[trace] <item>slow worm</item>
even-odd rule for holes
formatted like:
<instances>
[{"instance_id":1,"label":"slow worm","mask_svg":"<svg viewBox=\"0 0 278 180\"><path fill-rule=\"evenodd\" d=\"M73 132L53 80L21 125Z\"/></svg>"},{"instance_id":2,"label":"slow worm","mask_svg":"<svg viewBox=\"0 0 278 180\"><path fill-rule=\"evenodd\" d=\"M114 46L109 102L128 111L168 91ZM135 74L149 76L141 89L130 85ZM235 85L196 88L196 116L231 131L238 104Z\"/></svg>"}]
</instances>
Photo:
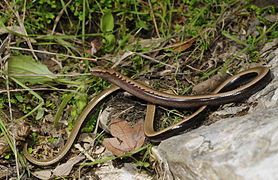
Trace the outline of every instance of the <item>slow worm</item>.
<instances>
[{"instance_id":1,"label":"slow worm","mask_svg":"<svg viewBox=\"0 0 278 180\"><path fill-rule=\"evenodd\" d=\"M81 114L78 119L65 145L56 156L50 159L40 160L33 157L27 152L27 148L28 144L25 144L23 152L26 158L32 163L41 166L47 166L58 162L66 155L74 142L81 126L93 108L107 96L121 88L139 98L151 103L147 107L147 113L145 119L144 127L145 135L153 141L159 141L177 134L183 131L194 123L200 113L209 105L213 106L241 100L250 96L265 87L272 79L272 74L268 67L258 67L249 69L230 77L215 89L211 94L207 95L183 96L170 94L158 91L155 90L139 82L133 80L111 69L100 67L94 67L91 71L92 75L98 76L115 84L117 86L114 86L101 93L92 100ZM198 110L188 117L181 121L160 131L155 131L153 126L155 111L155 105L152 104L156 104L164 106L179 108L200 107Z\"/></svg>"}]
</instances>

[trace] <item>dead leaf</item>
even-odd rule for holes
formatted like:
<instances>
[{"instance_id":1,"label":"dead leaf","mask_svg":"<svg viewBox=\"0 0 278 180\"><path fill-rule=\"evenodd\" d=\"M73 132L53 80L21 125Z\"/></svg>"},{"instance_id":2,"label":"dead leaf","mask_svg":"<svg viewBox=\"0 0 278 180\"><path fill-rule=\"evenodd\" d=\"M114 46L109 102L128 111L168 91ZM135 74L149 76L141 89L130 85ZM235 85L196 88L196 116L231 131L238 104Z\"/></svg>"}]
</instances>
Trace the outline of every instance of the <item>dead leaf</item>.
<instances>
[{"instance_id":1,"label":"dead leaf","mask_svg":"<svg viewBox=\"0 0 278 180\"><path fill-rule=\"evenodd\" d=\"M119 118L117 118L117 119L113 121L110 127L110 131L114 138L105 138L103 141L103 145L116 156L120 156L124 154L135 150L141 147L144 143L145 137L143 127L143 120L138 121L136 125L132 128L130 124L126 121Z\"/></svg>"},{"instance_id":2,"label":"dead leaf","mask_svg":"<svg viewBox=\"0 0 278 180\"><path fill-rule=\"evenodd\" d=\"M278 15L267 15L269 16L265 16L264 18L273 23L278 22Z\"/></svg>"},{"instance_id":3,"label":"dead leaf","mask_svg":"<svg viewBox=\"0 0 278 180\"><path fill-rule=\"evenodd\" d=\"M24 31L23 33L22 28L19 27L21 26L7 26L9 27L4 27L0 28L0 35L2 35L8 33L9 33L9 31L18 33L19 34L24 35Z\"/></svg>"},{"instance_id":4,"label":"dead leaf","mask_svg":"<svg viewBox=\"0 0 278 180\"><path fill-rule=\"evenodd\" d=\"M194 41L194 39L187 39L182 42L180 42L176 41L175 43L173 43L174 48L173 46L173 50L178 52L182 52L191 47Z\"/></svg>"},{"instance_id":5,"label":"dead leaf","mask_svg":"<svg viewBox=\"0 0 278 180\"><path fill-rule=\"evenodd\" d=\"M32 174L39 179L45 180L57 177L66 176L68 176L70 173L74 165L76 164L85 158L84 156L75 156L77 157L70 158L67 162L57 166L54 170L50 169L49 169L38 171L33 172Z\"/></svg>"},{"instance_id":6,"label":"dead leaf","mask_svg":"<svg viewBox=\"0 0 278 180\"><path fill-rule=\"evenodd\" d=\"M47 169L47 170L36 171L31 174L33 175L39 179L44 180L50 179L52 175L52 170L51 169Z\"/></svg>"},{"instance_id":7,"label":"dead leaf","mask_svg":"<svg viewBox=\"0 0 278 180\"><path fill-rule=\"evenodd\" d=\"M53 175L54 177L67 176L69 175L71 170L72 170L73 166L85 158L84 156L75 156L77 157L70 158L67 162L60 165L56 167L53 171Z\"/></svg>"}]
</instances>

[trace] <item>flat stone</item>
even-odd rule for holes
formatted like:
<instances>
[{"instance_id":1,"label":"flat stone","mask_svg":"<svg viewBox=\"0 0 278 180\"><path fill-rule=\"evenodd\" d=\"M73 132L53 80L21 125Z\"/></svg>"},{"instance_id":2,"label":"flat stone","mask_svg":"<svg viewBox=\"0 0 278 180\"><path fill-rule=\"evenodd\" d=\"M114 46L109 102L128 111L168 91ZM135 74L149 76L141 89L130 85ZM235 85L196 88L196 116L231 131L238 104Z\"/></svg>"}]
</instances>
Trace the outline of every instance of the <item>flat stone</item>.
<instances>
[{"instance_id":1,"label":"flat stone","mask_svg":"<svg viewBox=\"0 0 278 180\"><path fill-rule=\"evenodd\" d=\"M123 180L127 179L146 180L150 180L153 178L144 171L139 172L138 166L136 164L128 163L124 163L124 166L121 168L115 168L110 161L104 164L99 168L97 169L95 173L100 179L105 180Z\"/></svg>"},{"instance_id":2,"label":"flat stone","mask_svg":"<svg viewBox=\"0 0 278 180\"><path fill-rule=\"evenodd\" d=\"M248 114L240 117L228 118L222 119L208 126L203 126L191 131L168 139L161 142L158 146L153 148L153 152L160 162L161 166L160 177L166 177L166 179L236 179L278 179L278 108L277 104L278 94L278 77L277 79L278 71L277 65L278 63L278 52L270 63L272 72L275 76L272 82L266 88L249 98L248 102L258 102L257 106L250 109Z\"/></svg>"}]
</instances>

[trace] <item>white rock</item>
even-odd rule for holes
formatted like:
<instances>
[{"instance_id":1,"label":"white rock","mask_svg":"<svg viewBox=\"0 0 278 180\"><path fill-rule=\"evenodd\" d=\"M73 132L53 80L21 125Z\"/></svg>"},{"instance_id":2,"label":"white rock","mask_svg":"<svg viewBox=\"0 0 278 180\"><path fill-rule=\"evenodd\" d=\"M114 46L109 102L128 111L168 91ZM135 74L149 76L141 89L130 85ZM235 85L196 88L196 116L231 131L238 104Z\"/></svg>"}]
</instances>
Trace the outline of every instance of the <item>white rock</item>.
<instances>
[{"instance_id":1,"label":"white rock","mask_svg":"<svg viewBox=\"0 0 278 180\"><path fill-rule=\"evenodd\" d=\"M220 120L208 126L202 126L196 129L181 135L170 138L160 143L160 145L154 149L154 154L163 160L162 164L170 170L168 171L160 172L160 176L163 177L163 173L166 172L169 179L233 179L238 179L255 180L261 179L266 180L271 179L278 179L278 108L277 104L278 96L278 64L278 52L275 58L268 64L272 64L272 71L275 76L272 82L264 89L249 99L250 102L258 102L257 106L251 109L247 115L240 117L228 118Z\"/></svg>"}]
</instances>

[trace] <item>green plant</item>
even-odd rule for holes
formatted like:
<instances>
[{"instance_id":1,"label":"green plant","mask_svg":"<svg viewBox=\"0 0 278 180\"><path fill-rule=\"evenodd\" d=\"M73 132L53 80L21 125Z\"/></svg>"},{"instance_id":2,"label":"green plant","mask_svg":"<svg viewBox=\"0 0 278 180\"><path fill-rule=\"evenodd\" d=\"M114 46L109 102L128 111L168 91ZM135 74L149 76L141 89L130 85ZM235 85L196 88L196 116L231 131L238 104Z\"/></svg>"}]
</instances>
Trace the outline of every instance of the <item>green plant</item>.
<instances>
[{"instance_id":1,"label":"green plant","mask_svg":"<svg viewBox=\"0 0 278 180\"><path fill-rule=\"evenodd\" d=\"M61 4L53 0L40 0L32 2L33 1L29 0L30 1L26 3L26 7L24 7L24 5L23 1L17 1L17 5L21 8L19 9L21 13L24 12L24 8L29 10L25 12L28 14L26 15L30 18L26 18L24 22L25 23L25 27L29 33L34 34L35 32L48 29L54 21L55 18L58 14L61 7Z\"/></svg>"},{"instance_id":2,"label":"green plant","mask_svg":"<svg viewBox=\"0 0 278 180\"><path fill-rule=\"evenodd\" d=\"M115 37L112 32L114 28L114 19L112 13L109 11L105 11L102 16L100 25L101 25L102 36L104 37L104 42L105 46L104 48L106 52L110 52L114 49L115 45Z\"/></svg>"}]
</instances>

